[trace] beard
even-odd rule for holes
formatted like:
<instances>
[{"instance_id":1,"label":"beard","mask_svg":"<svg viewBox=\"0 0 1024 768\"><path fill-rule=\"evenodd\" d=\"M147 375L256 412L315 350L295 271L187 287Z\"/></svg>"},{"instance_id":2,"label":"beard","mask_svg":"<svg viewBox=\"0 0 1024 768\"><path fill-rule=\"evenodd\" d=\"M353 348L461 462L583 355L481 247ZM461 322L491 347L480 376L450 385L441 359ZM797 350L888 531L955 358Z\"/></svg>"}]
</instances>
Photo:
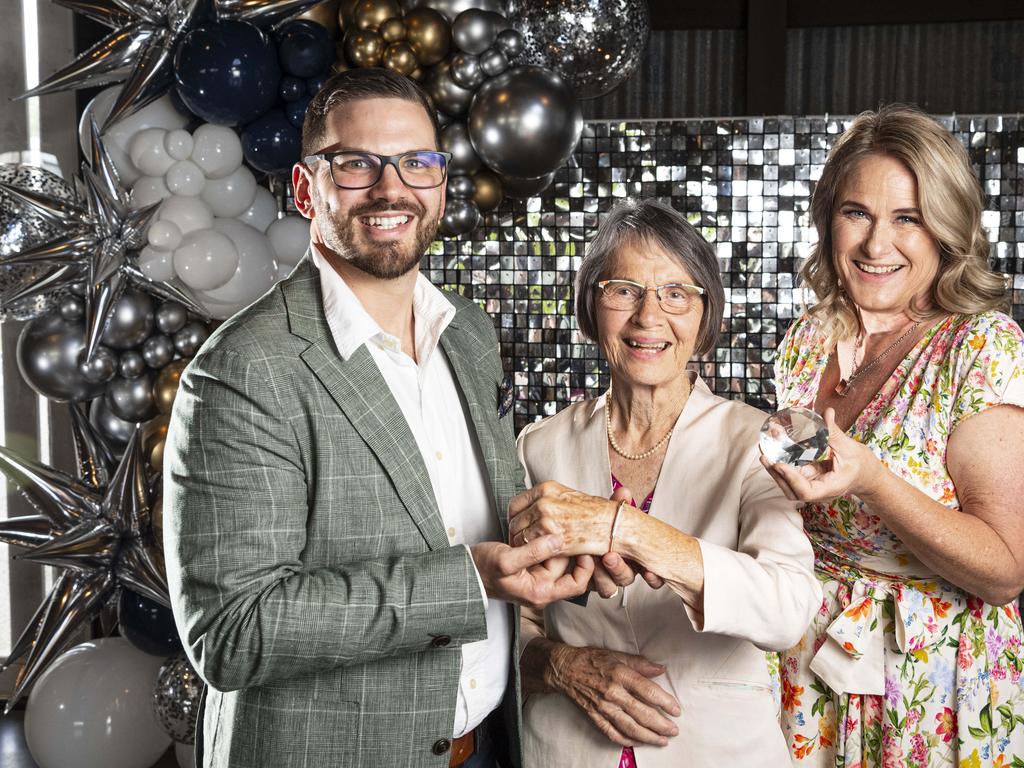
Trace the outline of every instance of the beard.
<instances>
[{"instance_id":1,"label":"beard","mask_svg":"<svg viewBox=\"0 0 1024 768\"><path fill-rule=\"evenodd\" d=\"M430 216L424 206L411 199L403 199L391 203L381 200L351 209L343 216L325 204L314 191L312 200L317 216L317 225L324 243L342 259L366 274L379 279L389 280L398 278L417 268L426 250L436 236L438 225L438 215ZM357 220L362 216L381 214L398 210L412 212L416 217L417 224L413 237L381 243L364 240L358 237L359 226Z\"/></svg>"}]
</instances>

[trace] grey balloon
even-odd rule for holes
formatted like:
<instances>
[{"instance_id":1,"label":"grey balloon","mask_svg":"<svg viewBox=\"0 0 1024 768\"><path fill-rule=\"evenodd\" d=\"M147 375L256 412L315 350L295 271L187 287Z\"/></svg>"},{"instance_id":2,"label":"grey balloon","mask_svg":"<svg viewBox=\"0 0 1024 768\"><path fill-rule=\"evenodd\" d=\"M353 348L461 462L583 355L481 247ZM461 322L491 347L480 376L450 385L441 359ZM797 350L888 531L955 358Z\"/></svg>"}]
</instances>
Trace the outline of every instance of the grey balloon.
<instances>
[{"instance_id":1,"label":"grey balloon","mask_svg":"<svg viewBox=\"0 0 1024 768\"><path fill-rule=\"evenodd\" d=\"M424 86L435 107L453 117L460 117L466 113L473 98L474 91L457 85L451 77L451 62L449 58L428 69L424 82Z\"/></svg>"},{"instance_id":2,"label":"grey balloon","mask_svg":"<svg viewBox=\"0 0 1024 768\"><path fill-rule=\"evenodd\" d=\"M126 379L130 379L140 376L146 369L146 364L141 353L136 350L127 350L122 352L119 359L118 370L119 375Z\"/></svg>"},{"instance_id":3,"label":"grey balloon","mask_svg":"<svg viewBox=\"0 0 1024 768\"><path fill-rule=\"evenodd\" d=\"M576 147L583 125L581 112L572 90L566 82L551 70L533 66L515 67L488 81L477 91L470 109L467 123L469 136L474 149L481 160L501 175L519 178L534 178L550 173L565 163Z\"/></svg>"},{"instance_id":4,"label":"grey balloon","mask_svg":"<svg viewBox=\"0 0 1024 768\"><path fill-rule=\"evenodd\" d=\"M104 383L87 380L78 367L85 344L85 327L80 321L68 321L55 312L35 319L25 324L18 338L16 356L19 371L26 382L32 389L48 398L60 401L92 399L103 391Z\"/></svg>"},{"instance_id":5,"label":"grey balloon","mask_svg":"<svg viewBox=\"0 0 1024 768\"><path fill-rule=\"evenodd\" d=\"M476 55L460 52L451 57L450 71L453 81L462 88L474 90L485 81L487 75L482 71L480 60Z\"/></svg>"},{"instance_id":6,"label":"grey balloon","mask_svg":"<svg viewBox=\"0 0 1024 768\"><path fill-rule=\"evenodd\" d=\"M475 184L470 176L459 175L454 176L450 176L447 183L447 193L450 198L471 198L475 191Z\"/></svg>"},{"instance_id":7,"label":"grey balloon","mask_svg":"<svg viewBox=\"0 0 1024 768\"><path fill-rule=\"evenodd\" d=\"M137 422L127 421L116 416L112 411L106 397L96 397L89 406L89 420L101 433L107 437L122 451L136 428Z\"/></svg>"},{"instance_id":8,"label":"grey balloon","mask_svg":"<svg viewBox=\"0 0 1024 768\"><path fill-rule=\"evenodd\" d=\"M508 59L504 53L498 47L493 47L481 54L479 60L479 65L482 72L488 77L494 77L501 74L507 69L509 64Z\"/></svg>"},{"instance_id":9,"label":"grey balloon","mask_svg":"<svg viewBox=\"0 0 1024 768\"><path fill-rule=\"evenodd\" d=\"M446 206L441 225L441 231L450 236L465 234L476 228L480 222L480 212L476 205L470 200L459 198L453 198L446 201Z\"/></svg>"},{"instance_id":10,"label":"grey balloon","mask_svg":"<svg viewBox=\"0 0 1024 768\"><path fill-rule=\"evenodd\" d=\"M493 44L498 31L495 27L494 19L489 12L479 9L467 9L458 15L452 24L452 36L457 49L473 54L481 54Z\"/></svg>"},{"instance_id":11,"label":"grey balloon","mask_svg":"<svg viewBox=\"0 0 1024 768\"><path fill-rule=\"evenodd\" d=\"M523 52L523 38L517 30L513 29L507 29L498 33L496 40L496 46L500 48L506 55L509 59L513 59Z\"/></svg>"},{"instance_id":12,"label":"grey balloon","mask_svg":"<svg viewBox=\"0 0 1024 768\"><path fill-rule=\"evenodd\" d=\"M126 290L114 303L101 338L103 343L115 349L130 349L138 346L152 333L154 318L154 308L153 301L149 295L143 292L134 290Z\"/></svg>"},{"instance_id":13,"label":"grey balloon","mask_svg":"<svg viewBox=\"0 0 1024 768\"><path fill-rule=\"evenodd\" d=\"M174 359L175 347L171 337L161 334L157 334L147 338L142 347L142 357L144 361L150 368L157 369L163 368Z\"/></svg>"},{"instance_id":14,"label":"grey balloon","mask_svg":"<svg viewBox=\"0 0 1024 768\"><path fill-rule=\"evenodd\" d=\"M190 357L194 355L209 336L209 332L204 324L198 321L193 321L188 323L173 336L173 343L176 351L183 357Z\"/></svg>"},{"instance_id":15,"label":"grey balloon","mask_svg":"<svg viewBox=\"0 0 1024 768\"><path fill-rule=\"evenodd\" d=\"M176 302L168 301L161 304L157 309L155 315L155 321L157 329L164 334L173 334L182 328L187 321L187 312L184 306Z\"/></svg>"},{"instance_id":16,"label":"grey balloon","mask_svg":"<svg viewBox=\"0 0 1024 768\"><path fill-rule=\"evenodd\" d=\"M505 196L518 199L524 199L537 196L549 186L554 179L555 171L539 177L530 178L502 177L502 189Z\"/></svg>"},{"instance_id":17,"label":"grey balloon","mask_svg":"<svg viewBox=\"0 0 1024 768\"><path fill-rule=\"evenodd\" d=\"M482 164L474 149L469 137L467 126L461 122L452 122L442 130L440 142L441 149L453 155L448 167L449 175L470 175L481 168Z\"/></svg>"},{"instance_id":18,"label":"grey balloon","mask_svg":"<svg viewBox=\"0 0 1024 768\"><path fill-rule=\"evenodd\" d=\"M444 15L451 24L461 12L471 8L477 8L482 10L500 13L505 13L505 0L403 0L402 4L407 10L416 7L429 7Z\"/></svg>"},{"instance_id":19,"label":"grey balloon","mask_svg":"<svg viewBox=\"0 0 1024 768\"><path fill-rule=\"evenodd\" d=\"M133 422L142 422L154 417L158 412L153 398L152 391L153 374L148 371L134 378L127 379L117 375L107 386L105 397L111 412L120 419Z\"/></svg>"},{"instance_id":20,"label":"grey balloon","mask_svg":"<svg viewBox=\"0 0 1024 768\"><path fill-rule=\"evenodd\" d=\"M71 321L79 319L83 317L85 309L85 305L81 298L71 295L67 295L59 302L59 312L64 319Z\"/></svg>"},{"instance_id":21,"label":"grey balloon","mask_svg":"<svg viewBox=\"0 0 1024 768\"><path fill-rule=\"evenodd\" d=\"M109 348L101 345L97 347L91 359L79 363L79 371L86 380L95 383L106 383L114 376L118 369L119 360L117 354Z\"/></svg>"},{"instance_id":22,"label":"grey balloon","mask_svg":"<svg viewBox=\"0 0 1024 768\"><path fill-rule=\"evenodd\" d=\"M650 32L648 4L642 0L510 0L508 15L523 38L523 53L520 62L551 68L566 78L581 99L595 98L610 91L632 75L643 58Z\"/></svg>"}]
</instances>

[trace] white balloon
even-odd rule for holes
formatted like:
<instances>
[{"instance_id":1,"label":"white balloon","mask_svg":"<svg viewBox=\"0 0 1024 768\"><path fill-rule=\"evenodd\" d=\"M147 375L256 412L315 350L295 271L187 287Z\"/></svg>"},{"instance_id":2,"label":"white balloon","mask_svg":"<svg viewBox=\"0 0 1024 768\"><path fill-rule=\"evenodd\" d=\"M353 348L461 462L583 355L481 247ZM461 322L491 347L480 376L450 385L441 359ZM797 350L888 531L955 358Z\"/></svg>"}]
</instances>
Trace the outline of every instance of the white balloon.
<instances>
[{"instance_id":1,"label":"white balloon","mask_svg":"<svg viewBox=\"0 0 1024 768\"><path fill-rule=\"evenodd\" d=\"M165 282L175 278L173 263L173 251L167 250L159 250L147 245L140 251L137 263L144 275L152 280L159 282Z\"/></svg>"},{"instance_id":2,"label":"white balloon","mask_svg":"<svg viewBox=\"0 0 1024 768\"><path fill-rule=\"evenodd\" d=\"M295 269L297 265L287 264L283 262L278 262L278 280L282 280L288 277Z\"/></svg>"},{"instance_id":3,"label":"white balloon","mask_svg":"<svg viewBox=\"0 0 1024 768\"><path fill-rule=\"evenodd\" d=\"M178 742L175 745L175 756L180 768L196 768L195 757L195 746Z\"/></svg>"},{"instance_id":4,"label":"white balloon","mask_svg":"<svg viewBox=\"0 0 1024 768\"><path fill-rule=\"evenodd\" d=\"M277 218L277 203L275 197L265 188L258 185L253 203L241 214L237 218L241 221L264 233Z\"/></svg>"},{"instance_id":5,"label":"white balloon","mask_svg":"<svg viewBox=\"0 0 1024 768\"><path fill-rule=\"evenodd\" d=\"M152 222L147 232L147 238L149 245L158 250L172 251L178 247L182 239L182 235L181 231L175 223L167 220L157 220Z\"/></svg>"},{"instance_id":6,"label":"white balloon","mask_svg":"<svg viewBox=\"0 0 1024 768\"><path fill-rule=\"evenodd\" d=\"M216 318L227 317L255 300L272 287L278 278L278 265L267 237L255 229L235 219L217 219L214 224L215 230L228 236L236 246L239 257L237 271L222 287L205 291L198 297L200 302Z\"/></svg>"},{"instance_id":7,"label":"white balloon","mask_svg":"<svg viewBox=\"0 0 1024 768\"><path fill-rule=\"evenodd\" d=\"M208 180L201 194L202 199L208 203L216 216L228 218L236 217L243 213L254 202L257 186L254 175L247 167L242 166L224 178Z\"/></svg>"},{"instance_id":8,"label":"white balloon","mask_svg":"<svg viewBox=\"0 0 1024 768\"><path fill-rule=\"evenodd\" d=\"M148 176L160 176L165 174L175 161L167 153L164 145L167 134L166 130L159 128L147 128L138 132L132 137L129 147L129 156L132 162L141 173Z\"/></svg>"},{"instance_id":9,"label":"white balloon","mask_svg":"<svg viewBox=\"0 0 1024 768\"><path fill-rule=\"evenodd\" d=\"M235 273L239 265L239 252L232 240L226 235L216 230L208 229L191 232L184 236L178 248L174 251L173 262L175 272L187 286L196 290L208 290L224 286Z\"/></svg>"},{"instance_id":10,"label":"white balloon","mask_svg":"<svg viewBox=\"0 0 1024 768\"><path fill-rule=\"evenodd\" d=\"M192 135L186 129L177 129L167 133L165 140L165 147L167 154L175 160L183 160L189 157L192 151L194 143Z\"/></svg>"},{"instance_id":11,"label":"white balloon","mask_svg":"<svg viewBox=\"0 0 1024 768\"><path fill-rule=\"evenodd\" d=\"M310 238L309 227L309 220L297 215L288 215L272 223L268 228L266 233L270 241L279 262L294 266L299 262L309 247Z\"/></svg>"},{"instance_id":12,"label":"white balloon","mask_svg":"<svg viewBox=\"0 0 1024 768\"><path fill-rule=\"evenodd\" d=\"M192 160L181 160L173 163L166 173L165 178L168 189L174 194L184 196L198 196L203 191L206 181L203 171Z\"/></svg>"},{"instance_id":13,"label":"white balloon","mask_svg":"<svg viewBox=\"0 0 1024 768\"><path fill-rule=\"evenodd\" d=\"M224 178L235 171L242 163L243 156L241 142L235 131L228 127L211 124L203 124L193 134L194 143L191 155L192 160L202 169L208 179Z\"/></svg>"},{"instance_id":14,"label":"white balloon","mask_svg":"<svg viewBox=\"0 0 1024 768\"><path fill-rule=\"evenodd\" d=\"M132 189L130 199L130 205L133 209L138 210L171 197L171 193L162 177L155 177L144 176L137 179Z\"/></svg>"},{"instance_id":15,"label":"white balloon","mask_svg":"<svg viewBox=\"0 0 1024 768\"><path fill-rule=\"evenodd\" d=\"M140 110L107 127L102 134L106 148L117 170L122 182L126 187L134 184L142 174L135 167L128 155L128 151L132 137L142 129L154 127L170 130L184 128L190 119L176 109L168 95L164 95ZM79 139L82 150L87 157L90 153L89 127L90 117L94 117L99 128L103 129L103 123L110 111L120 91L120 86L114 86L99 93L84 110L79 125Z\"/></svg>"},{"instance_id":16,"label":"white balloon","mask_svg":"<svg viewBox=\"0 0 1024 768\"><path fill-rule=\"evenodd\" d=\"M160 220L173 222L183 235L202 229L209 229L213 226L214 216L208 205L197 197L172 196L163 203L156 217Z\"/></svg>"},{"instance_id":17,"label":"white balloon","mask_svg":"<svg viewBox=\"0 0 1024 768\"><path fill-rule=\"evenodd\" d=\"M171 744L171 740L160 726L154 714L153 693L159 670L165 659L139 651L123 638L114 637L79 644L56 659L36 681L28 700L24 723L25 739L34 760L42 768L150 768Z\"/></svg>"}]
</instances>

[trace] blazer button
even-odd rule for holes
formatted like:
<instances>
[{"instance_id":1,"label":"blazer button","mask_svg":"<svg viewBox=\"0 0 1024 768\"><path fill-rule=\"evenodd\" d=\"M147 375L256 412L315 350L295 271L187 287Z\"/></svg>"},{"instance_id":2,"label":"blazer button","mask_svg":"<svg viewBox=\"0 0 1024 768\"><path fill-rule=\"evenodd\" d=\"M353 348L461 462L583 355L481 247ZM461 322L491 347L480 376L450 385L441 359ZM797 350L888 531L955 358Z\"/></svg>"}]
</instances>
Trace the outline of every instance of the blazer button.
<instances>
[{"instance_id":1,"label":"blazer button","mask_svg":"<svg viewBox=\"0 0 1024 768\"><path fill-rule=\"evenodd\" d=\"M435 755L442 755L449 751L452 742L448 739L443 738L436 741L432 746L432 750Z\"/></svg>"},{"instance_id":2,"label":"blazer button","mask_svg":"<svg viewBox=\"0 0 1024 768\"><path fill-rule=\"evenodd\" d=\"M452 639L448 636L444 635L440 635L433 638L430 643L431 647L438 648L447 647L450 643Z\"/></svg>"}]
</instances>

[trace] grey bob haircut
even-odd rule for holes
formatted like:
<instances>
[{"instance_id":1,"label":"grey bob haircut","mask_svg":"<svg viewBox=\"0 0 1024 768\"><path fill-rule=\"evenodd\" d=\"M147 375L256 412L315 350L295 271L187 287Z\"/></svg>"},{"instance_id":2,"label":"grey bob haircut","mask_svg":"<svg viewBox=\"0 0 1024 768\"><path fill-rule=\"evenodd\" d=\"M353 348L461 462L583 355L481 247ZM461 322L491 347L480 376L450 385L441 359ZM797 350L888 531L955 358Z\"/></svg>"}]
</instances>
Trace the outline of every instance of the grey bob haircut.
<instances>
[{"instance_id":1,"label":"grey bob haircut","mask_svg":"<svg viewBox=\"0 0 1024 768\"><path fill-rule=\"evenodd\" d=\"M720 272L714 249L686 219L683 215L668 205L655 199L637 201L628 200L615 205L599 225L594 237L590 240L575 282L575 311L580 330L590 340L598 342L596 285L599 280L616 277L607 271L616 252L626 244L655 243L687 270L696 284L704 289L703 312L695 348L695 356L702 356L714 349L720 332L725 301Z\"/></svg>"}]
</instances>

